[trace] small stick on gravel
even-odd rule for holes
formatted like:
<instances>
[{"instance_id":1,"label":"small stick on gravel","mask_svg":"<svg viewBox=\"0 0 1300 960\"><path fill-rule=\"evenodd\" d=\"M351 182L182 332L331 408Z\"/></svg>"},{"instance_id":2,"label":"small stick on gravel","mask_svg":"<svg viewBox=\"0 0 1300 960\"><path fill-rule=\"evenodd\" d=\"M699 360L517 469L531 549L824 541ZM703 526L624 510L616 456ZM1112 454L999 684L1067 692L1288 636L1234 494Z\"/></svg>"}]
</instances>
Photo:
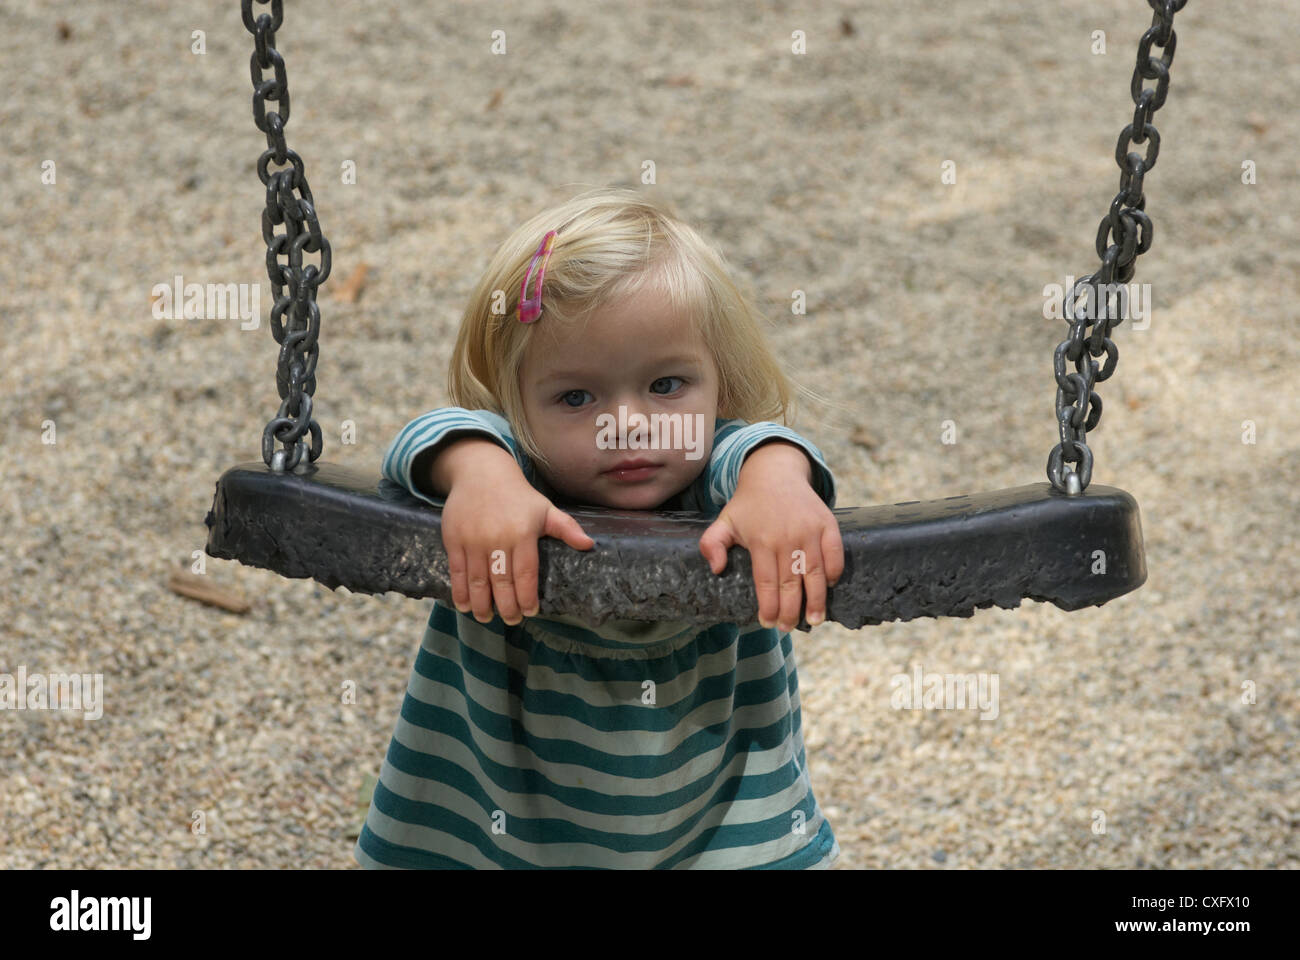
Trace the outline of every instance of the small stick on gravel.
<instances>
[{"instance_id":1,"label":"small stick on gravel","mask_svg":"<svg viewBox=\"0 0 1300 960\"><path fill-rule=\"evenodd\" d=\"M173 592L193 599L237 613L247 613L250 607L243 594L238 590L213 584L209 578L181 571L172 571L169 577L168 586Z\"/></svg>"},{"instance_id":2,"label":"small stick on gravel","mask_svg":"<svg viewBox=\"0 0 1300 960\"><path fill-rule=\"evenodd\" d=\"M335 292L335 300L350 303L355 303L363 287L370 267L369 263L361 262L355 269L348 278Z\"/></svg>"}]
</instances>

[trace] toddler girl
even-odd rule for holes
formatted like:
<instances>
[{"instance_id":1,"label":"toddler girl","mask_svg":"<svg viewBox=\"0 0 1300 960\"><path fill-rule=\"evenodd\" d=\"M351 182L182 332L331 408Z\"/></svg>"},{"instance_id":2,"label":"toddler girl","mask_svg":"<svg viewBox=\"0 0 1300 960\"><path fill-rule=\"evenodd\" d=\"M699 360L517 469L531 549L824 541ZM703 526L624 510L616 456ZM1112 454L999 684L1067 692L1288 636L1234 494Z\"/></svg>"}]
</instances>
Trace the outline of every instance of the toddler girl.
<instances>
[{"instance_id":1,"label":"toddler girl","mask_svg":"<svg viewBox=\"0 0 1300 960\"><path fill-rule=\"evenodd\" d=\"M500 247L474 291L461 323L449 373L450 406L423 414L403 427L384 454L383 475L440 509L455 608L435 600L354 857L371 868L824 868L838 856L838 844L813 795L802 738L798 682L790 633L805 608L810 625L824 618L826 589L844 570L833 478L818 448L784 425L792 387L762 340L759 314L731 280L723 257L670 211L632 190L593 189L526 222ZM717 519L700 540L701 553L718 574L733 543L750 551L759 603L759 623L708 625L615 620L593 628L574 615L538 617L537 538L550 535L581 551L594 547L565 504L637 510L693 510ZM682 424L676 444L648 444L641 423Z\"/></svg>"}]
</instances>

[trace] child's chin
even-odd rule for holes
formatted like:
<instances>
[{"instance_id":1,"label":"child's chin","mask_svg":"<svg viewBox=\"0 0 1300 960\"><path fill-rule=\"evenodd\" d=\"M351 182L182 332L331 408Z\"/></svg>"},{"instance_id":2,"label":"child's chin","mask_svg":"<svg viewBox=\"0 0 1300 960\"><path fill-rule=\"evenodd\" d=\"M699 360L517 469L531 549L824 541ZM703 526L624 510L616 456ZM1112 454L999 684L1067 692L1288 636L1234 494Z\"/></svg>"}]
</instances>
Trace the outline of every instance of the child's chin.
<instances>
[{"instance_id":1,"label":"child's chin","mask_svg":"<svg viewBox=\"0 0 1300 960\"><path fill-rule=\"evenodd\" d=\"M642 489L594 493L591 504L609 509L628 510L654 510L667 500L659 487Z\"/></svg>"}]
</instances>

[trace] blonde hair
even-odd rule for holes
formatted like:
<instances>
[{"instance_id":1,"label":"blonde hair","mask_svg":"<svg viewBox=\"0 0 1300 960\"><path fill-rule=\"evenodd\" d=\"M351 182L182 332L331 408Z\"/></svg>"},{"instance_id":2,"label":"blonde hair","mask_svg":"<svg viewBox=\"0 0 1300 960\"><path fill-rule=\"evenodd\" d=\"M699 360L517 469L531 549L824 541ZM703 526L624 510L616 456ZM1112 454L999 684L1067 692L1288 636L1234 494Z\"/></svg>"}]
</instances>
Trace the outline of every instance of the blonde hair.
<instances>
[{"instance_id":1,"label":"blonde hair","mask_svg":"<svg viewBox=\"0 0 1300 960\"><path fill-rule=\"evenodd\" d=\"M530 339L586 322L594 310L650 286L665 293L675 309L682 311L709 351L719 375L718 416L727 419L791 422L795 391L826 403L825 398L787 377L761 334L763 319L751 294L738 288L724 256L664 204L630 188L593 188L529 218L501 244L472 292L464 312L449 368L447 390L453 406L494 411L509 421L515 437L534 461L546 462L528 426L519 385L519 371ZM526 325L517 319L521 284L544 235L553 228L557 233L544 276L541 319Z\"/></svg>"}]
</instances>

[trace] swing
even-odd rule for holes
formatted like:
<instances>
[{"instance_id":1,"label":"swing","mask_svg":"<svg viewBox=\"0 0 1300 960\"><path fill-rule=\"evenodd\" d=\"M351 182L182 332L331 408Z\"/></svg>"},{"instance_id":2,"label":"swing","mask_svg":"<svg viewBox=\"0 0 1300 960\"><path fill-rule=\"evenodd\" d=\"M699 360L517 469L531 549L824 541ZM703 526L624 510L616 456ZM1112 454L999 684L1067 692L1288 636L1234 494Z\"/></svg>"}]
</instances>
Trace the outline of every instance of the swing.
<instances>
[{"instance_id":1,"label":"swing","mask_svg":"<svg viewBox=\"0 0 1300 960\"><path fill-rule=\"evenodd\" d=\"M1187 0L1147 0L1156 13L1141 39L1130 91L1137 110L1116 144L1121 186L1097 234L1098 272L1078 279L1066 296L1067 337L1055 348L1056 409L1060 438L1047 459L1048 482L883 506L833 508L844 546L844 574L827 593L826 619L850 628L921 617L970 616L980 607L1016 608L1025 597L1068 611L1099 605L1139 588L1147 578L1136 499L1119 488L1090 484L1093 458L1084 438L1099 422L1103 405L1093 386L1113 374L1119 353L1108 334L1128 312L1123 290L1154 234L1141 186L1159 151L1159 135L1148 121L1165 100L1176 38L1172 18ZM269 0L272 11L253 18L252 0L241 0L243 23L256 40L251 64L254 121L269 143L256 165L267 198L262 223L274 299L269 325L280 348L276 384L283 403L262 434L262 460L236 464L218 478L208 525L207 554L361 593L395 592L451 603L450 576L440 534L440 511L375 473L319 461L323 433L312 415L320 317L315 291L330 273L330 247L319 226L302 160L284 141L289 99L283 58L273 44L282 20L282 0ZM575 615L594 626L613 619L751 623L758 615L748 551L733 545L723 574L713 575L697 546L711 519L685 511L628 511L583 507L567 509L596 543L582 552L548 536L538 539L540 616ZM321 253L320 265L302 264L303 252ZM1127 151L1130 143L1147 144L1145 156ZM1159 60L1149 55L1153 44L1164 49ZM269 161L290 166L269 172ZM801 614L798 630L811 629ZM267 99L280 109L267 113Z\"/></svg>"}]
</instances>

